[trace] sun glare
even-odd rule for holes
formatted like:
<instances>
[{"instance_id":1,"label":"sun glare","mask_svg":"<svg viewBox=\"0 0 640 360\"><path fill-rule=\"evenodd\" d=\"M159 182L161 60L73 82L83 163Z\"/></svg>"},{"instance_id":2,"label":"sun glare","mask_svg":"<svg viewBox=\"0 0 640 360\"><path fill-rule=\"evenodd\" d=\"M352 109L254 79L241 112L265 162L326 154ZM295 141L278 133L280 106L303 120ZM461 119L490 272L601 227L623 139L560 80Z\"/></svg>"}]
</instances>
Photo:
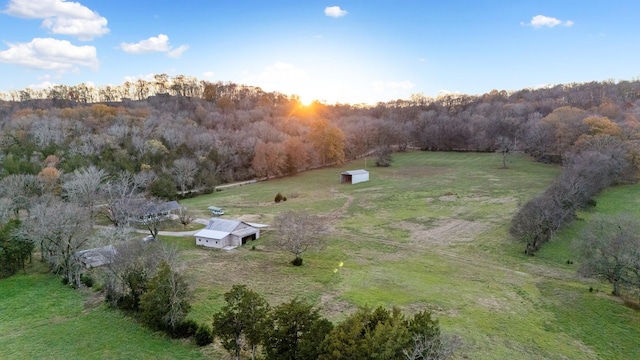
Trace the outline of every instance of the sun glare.
<instances>
[{"instance_id":1,"label":"sun glare","mask_svg":"<svg viewBox=\"0 0 640 360\"><path fill-rule=\"evenodd\" d=\"M312 104L314 100L311 98L304 97L300 97L299 100L300 104L304 106L308 106Z\"/></svg>"}]
</instances>

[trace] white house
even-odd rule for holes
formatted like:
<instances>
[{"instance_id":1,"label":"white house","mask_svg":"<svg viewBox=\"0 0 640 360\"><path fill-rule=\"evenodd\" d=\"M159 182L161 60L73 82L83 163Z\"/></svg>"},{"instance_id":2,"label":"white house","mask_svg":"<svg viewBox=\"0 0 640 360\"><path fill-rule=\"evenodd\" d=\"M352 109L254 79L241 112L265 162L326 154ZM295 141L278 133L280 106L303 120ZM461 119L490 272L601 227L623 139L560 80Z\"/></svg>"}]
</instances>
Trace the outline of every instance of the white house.
<instances>
[{"instance_id":1,"label":"white house","mask_svg":"<svg viewBox=\"0 0 640 360\"><path fill-rule=\"evenodd\" d=\"M230 249L240 246L251 240L259 239L260 233L260 229L267 227L268 225L244 222L237 220L232 220L217 218L212 218L205 228L194 234L196 241L196 245L215 248Z\"/></svg>"},{"instance_id":2,"label":"white house","mask_svg":"<svg viewBox=\"0 0 640 360\"><path fill-rule=\"evenodd\" d=\"M366 170L360 169L358 170L354 170L346 171L341 173L341 183L354 184L369 181L369 172Z\"/></svg>"}]
</instances>

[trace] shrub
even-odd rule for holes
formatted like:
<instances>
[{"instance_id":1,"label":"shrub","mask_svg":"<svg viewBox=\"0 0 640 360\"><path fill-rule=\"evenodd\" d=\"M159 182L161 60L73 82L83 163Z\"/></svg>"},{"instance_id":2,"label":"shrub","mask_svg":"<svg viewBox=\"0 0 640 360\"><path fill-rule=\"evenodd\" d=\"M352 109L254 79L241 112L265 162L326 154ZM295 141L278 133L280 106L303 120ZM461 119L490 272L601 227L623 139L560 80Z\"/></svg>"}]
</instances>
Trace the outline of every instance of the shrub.
<instances>
[{"instance_id":1,"label":"shrub","mask_svg":"<svg viewBox=\"0 0 640 360\"><path fill-rule=\"evenodd\" d=\"M199 329L199 325L192 319L188 319L180 322L176 325L174 329L170 330L171 337L176 338L187 338L195 335Z\"/></svg>"},{"instance_id":2,"label":"shrub","mask_svg":"<svg viewBox=\"0 0 640 360\"><path fill-rule=\"evenodd\" d=\"M295 259L291 261L291 264L295 266L301 266L303 263L303 259L299 257L296 257Z\"/></svg>"},{"instance_id":3,"label":"shrub","mask_svg":"<svg viewBox=\"0 0 640 360\"><path fill-rule=\"evenodd\" d=\"M81 274L80 279L81 283L90 288L93 286L94 282L94 280L90 275L86 274L82 273L84 274Z\"/></svg>"},{"instance_id":4,"label":"shrub","mask_svg":"<svg viewBox=\"0 0 640 360\"><path fill-rule=\"evenodd\" d=\"M194 336L196 344L199 346L205 346L212 343L213 342L213 338L212 331L209 326L205 325L199 325L196 331Z\"/></svg>"},{"instance_id":5,"label":"shrub","mask_svg":"<svg viewBox=\"0 0 640 360\"><path fill-rule=\"evenodd\" d=\"M278 192L275 197L274 199L275 203L278 203L282 201L284 197L283 196L280 192Z\"/></svg>"},{"instance_id":6,"label":"shrub","mask_svg":"<svg viewBox=\"0 0 640 360\"><path fill-rule=\"evenodd\" d=\"M155 197L167 200L175 200L177 197L177 189L173 181L167 176L163 176L150 183L147 189L151 195L155 196Z\"/></svg>"}]
</instances>

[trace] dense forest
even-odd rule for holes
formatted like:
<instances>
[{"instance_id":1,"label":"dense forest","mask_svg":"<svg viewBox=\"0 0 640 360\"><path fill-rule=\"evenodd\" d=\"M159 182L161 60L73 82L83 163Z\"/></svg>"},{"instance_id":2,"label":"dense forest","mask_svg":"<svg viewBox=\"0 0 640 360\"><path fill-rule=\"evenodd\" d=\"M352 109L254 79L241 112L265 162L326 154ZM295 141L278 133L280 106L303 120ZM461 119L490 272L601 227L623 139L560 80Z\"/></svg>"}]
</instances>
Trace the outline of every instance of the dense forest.
<instances>
[{"instance_id":1,"label":"dense forest","mask_svg":"<svg viewBox=\"0 0 640 360\"><path fill-rule=\"evenodd\" d=\"M2 95L10 101L0 102L0 124L2 131L2 176L21 173L37 174L48 165L46 158L51 155L57 158L56 168L62 175L92 164L111 173L151 171L159 178L172 178L180 190L209 188L212 184L261 177L289 175L299 171L355 158L384 147L404 151L409 148L437 151L527 151L541 161L559 161L576 151L576 145L587 146L595 136L606 135L621 140L632 152L638 136L640 85L639 81L595 82L507 92L495 90L480 96L453 94L432 98L416 95L409 100L398 100L373 106L315 103L307 107L301 105L296 96L264 92L259 88L226 83L209 83L182 76L157 75L154 82L141 80L115 87L95 88L82 84L75 86L58 86L45 90L26 89ZM177 174L191 169L195 163L194 180L184 183Z\"/></svg>"},{"instance_id":2,"label":"dense forest","mask_svg":"<svg viewBox=\"0 0 640 360\"><path fill-rule=\"evenodd\" d=\"M127 82L120 86L92 87L85 84L74 86L59 85L43 90L27 89L1 94L8 101L0 101L0 154L3 195L8 198L15 194L16 178L31 176L43 192L61 194L68 191L73 178L90 167L106 178L130 176L138 189L156 197L171 199L191 193L210 192L217 184L250 179L293 175L300 171L339 163L366 155L378 156L378 164L389 165L390 152L407 150L501 152L506 168L510 151L525 151L538 161L562 163L566 170L553 187L522 209L520 218L515 218L511 234L527 242L527 252L532 254L560 227L572 218L576 209L589 204L593 195L612 184L635 181L639 159L640 81L611 81L561 85L507 92L494 90L479 96L452 94L431 98L416 94L409 99L380 103L375 106L315 103L304 107L297 97L263 91L259 88L222 82L213 83L182 76L172 77L162 74L150 81ZM538 207L556 210L543 214L535 209L536 202L542 202ZM26 204L8 206L16 213ZM526 219L542 217L533 224Z\"/></svg>"}]
</instances>

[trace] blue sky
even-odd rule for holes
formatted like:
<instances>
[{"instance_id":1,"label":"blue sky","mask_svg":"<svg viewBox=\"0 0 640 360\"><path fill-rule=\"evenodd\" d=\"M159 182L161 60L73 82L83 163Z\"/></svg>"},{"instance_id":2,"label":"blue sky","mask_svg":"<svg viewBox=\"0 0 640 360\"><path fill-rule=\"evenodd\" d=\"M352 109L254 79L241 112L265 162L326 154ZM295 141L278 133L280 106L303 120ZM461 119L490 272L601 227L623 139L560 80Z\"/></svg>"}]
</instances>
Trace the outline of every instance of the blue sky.
<instances>
[{"instance_id":1,"label":"blue sky","mask_svg":"<svg viewBox=\"0 0 640 360\"><path fill-rule=\"evenodd\" d=\"M100 86L121 84L125 81L165 73L171 76L181 74L209 81L230 81L331 103L371 103L409 97L417 93L434 97L443 92L481 94L493 90L515 90L552 84L609 80L630 80L639 77L640 1L544 0L500 0L432 1L422 0L299 1L127 0L0 0L0 91L59 84L74 85L84 82Z\"/></svg>"}]
</instances>

